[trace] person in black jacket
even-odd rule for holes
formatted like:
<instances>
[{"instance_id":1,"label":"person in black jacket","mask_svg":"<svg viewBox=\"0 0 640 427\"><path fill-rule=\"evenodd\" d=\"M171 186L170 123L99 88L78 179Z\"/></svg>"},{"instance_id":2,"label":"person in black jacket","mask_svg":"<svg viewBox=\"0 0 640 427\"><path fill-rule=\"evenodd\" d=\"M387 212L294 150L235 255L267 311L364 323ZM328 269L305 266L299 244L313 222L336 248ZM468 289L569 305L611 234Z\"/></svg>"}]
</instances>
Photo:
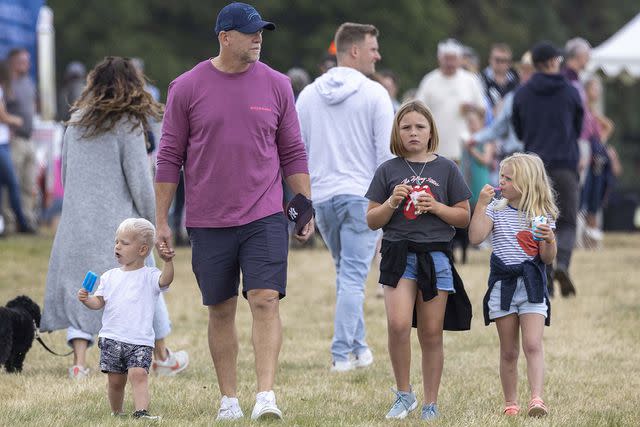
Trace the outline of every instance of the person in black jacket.
<instances>
[{"instance_id":1,"label":"person in black jacket","mask_svg":"<svg viewBox=\"0 0 640 427\"><path fill-rule=\"evenodd\" d=\"M562 296L567 296L577 293L569 275L569 269L571 257L576 238L576 217L578 205L579 187L578 165L579 155L578 140L582 127L584 111L579 93L560 73L561 53L552 43L544 41L537 44L532 48L532 59L537 72L516 92L514 99L512 123L517 136L524 144L525 151L537 154L543 161L557 193L560 213L557 223L558 251L553 277L559 282Z\"/></svg>"}]
</instances>

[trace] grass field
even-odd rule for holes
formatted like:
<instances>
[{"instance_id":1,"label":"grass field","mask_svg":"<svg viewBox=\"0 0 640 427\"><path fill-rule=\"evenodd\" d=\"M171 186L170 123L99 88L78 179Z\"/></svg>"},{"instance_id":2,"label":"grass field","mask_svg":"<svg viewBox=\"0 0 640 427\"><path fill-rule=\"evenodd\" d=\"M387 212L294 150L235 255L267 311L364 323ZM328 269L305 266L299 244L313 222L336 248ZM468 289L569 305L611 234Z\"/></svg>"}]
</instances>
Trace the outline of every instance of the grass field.
<instances>
[{"instance_id":1,"label":"grass field","mask_svg":"<svg viewBox=\"0 0 640 427\"><path fill-rule=\"evenodd\" d=\"M495 326L483 326L481 301L486 287L489 251L472 251L467 265L458 267L475 310L471 332L445 332L445 365L438 404L443 415L434 425L457 426L515 425L640 426L640 234L607 234L604 251L575 251L572 272L578 291L577 298L552 300L552 326L545 330L546 373L545 398L551 414L541 421L527 418L506 419L500 415L502 400L498 371L498 341ZM280 304L285 333L275 391L287 425L421 425L418 409L402 422L386 422L384 416L394 398L390 390L394 384L386 348L386 327L383 301L375 297L376 271L369 276L365 309L369 341L376 359L371 368L343 374L330 374L330 346L335 295L333 264L327 251L318 249L290 252L288 295ZM75 383L65 377L72 358L53 357L36 343L27 356L22 375L0 373L0 425L126 425L134 423L131 419L118 420L110 418L105 386L106 376L97 372L98 350L92 347L87 358L93 374L86 381ZM180 377L151 379L151 411L163 416L162 425L212 425L220 397L206 341L207 310L202 306L190 265L190 250L179 248L176 260L176 280L166 296L175 330L167 339L171 348L189 350L191 365ZM51 237L43 235L31 238L7 238L0 241L0 306L16 295L26 294L42 304ZM239 304L238 320L240 340L239 376L239 398L246 417L250 414L255 394L255 378L250 340L250 317L246 301ZM417 395L422 396L419 349L414 333L412 379ZM521 406L529 400L524 358L521 352L519 389ZM58 352L66 350L63 331L43 336ZM127 411L133 410L129 393L124 404ZM253 424L246 418L237 425Z\"/></svg>"}]
</instances>

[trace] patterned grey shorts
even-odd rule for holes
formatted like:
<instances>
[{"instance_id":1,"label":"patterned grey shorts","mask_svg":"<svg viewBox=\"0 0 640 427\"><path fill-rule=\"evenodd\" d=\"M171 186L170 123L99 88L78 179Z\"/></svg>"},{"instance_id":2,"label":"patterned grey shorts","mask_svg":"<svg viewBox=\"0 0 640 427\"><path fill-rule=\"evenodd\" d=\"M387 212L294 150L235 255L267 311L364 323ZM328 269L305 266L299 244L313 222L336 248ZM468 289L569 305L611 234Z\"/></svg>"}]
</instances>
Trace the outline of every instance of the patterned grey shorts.
<instances>
[{"instance_id":1,"label":"patterned grey shorts","mask_svg":"<svg viewBox=\"0 0 640 427\"><path fill-rule=\"evenodd\" d=\"M127 373L129 368L139 367L145 369L148 374L152 359L153 348L148 346L138 345L125 343L107 338L99 337L98 346L101 350L100 361L100 368L103 373Z\"/></svg>"}]
</instances>

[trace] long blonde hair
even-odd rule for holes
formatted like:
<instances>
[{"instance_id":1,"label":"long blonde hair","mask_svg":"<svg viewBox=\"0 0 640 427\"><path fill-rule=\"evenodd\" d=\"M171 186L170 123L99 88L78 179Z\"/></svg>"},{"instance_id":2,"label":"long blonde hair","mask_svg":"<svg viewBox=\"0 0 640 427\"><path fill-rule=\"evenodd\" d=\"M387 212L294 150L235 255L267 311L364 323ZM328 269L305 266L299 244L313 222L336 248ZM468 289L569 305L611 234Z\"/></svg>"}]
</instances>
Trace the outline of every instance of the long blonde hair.
<instances>
[{"instance_id":1,"label":"long blonde hair","mask_svg":"<svg viewBox=\"0 0 640 427\"><path fill-rule=\"evenodd\" d=\"M514 188L521 193L520 204L518 209L525 216L525 220L529 221L536 216L550 216L553 220L557 219L559 212L555 202L555 194L550 180L545 170L543 162L536 154L528 153L515 153L510 156L502 160L500 164L500 175L506 165L510 165L513 170L513 175L512 180ZM507 206L508 201L503 199L496 205L496 209L501 209Z\"/></svg>"}]
</instances>

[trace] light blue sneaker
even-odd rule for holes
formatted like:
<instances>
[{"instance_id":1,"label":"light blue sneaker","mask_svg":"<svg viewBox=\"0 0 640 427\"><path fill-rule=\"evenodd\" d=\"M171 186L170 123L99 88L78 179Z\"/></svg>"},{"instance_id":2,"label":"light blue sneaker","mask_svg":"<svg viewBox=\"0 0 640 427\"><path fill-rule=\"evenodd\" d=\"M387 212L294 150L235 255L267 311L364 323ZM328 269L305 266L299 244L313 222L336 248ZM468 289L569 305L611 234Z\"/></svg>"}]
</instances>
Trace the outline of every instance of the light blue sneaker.
<instances>
[{"instance_id":1,"label":"light blue sneaker","mask_svg":"<svg viewBox=\"0 0 640 427\"><path fill-rule=\"evenodd\" d=\"M422 408L421 417L422 420L428 420L426 421L437 419L440 415L440 414L437 408L437 404L432 402L432 403L428 404L424 404Z\"/></svg>"},{"instance_id":2,"label":"light blue sneaker","mask_svg":"<svg viewBox=\"0 0 640 427\"><path fill-rule=\"evenodd\" d=\"M417 408L417 401L415 393L413 391L407 392L397 391L392 389L397 398L389 411L386 415L386 419L404 419L409 413Z\"/></svg>"}]
</instances>

